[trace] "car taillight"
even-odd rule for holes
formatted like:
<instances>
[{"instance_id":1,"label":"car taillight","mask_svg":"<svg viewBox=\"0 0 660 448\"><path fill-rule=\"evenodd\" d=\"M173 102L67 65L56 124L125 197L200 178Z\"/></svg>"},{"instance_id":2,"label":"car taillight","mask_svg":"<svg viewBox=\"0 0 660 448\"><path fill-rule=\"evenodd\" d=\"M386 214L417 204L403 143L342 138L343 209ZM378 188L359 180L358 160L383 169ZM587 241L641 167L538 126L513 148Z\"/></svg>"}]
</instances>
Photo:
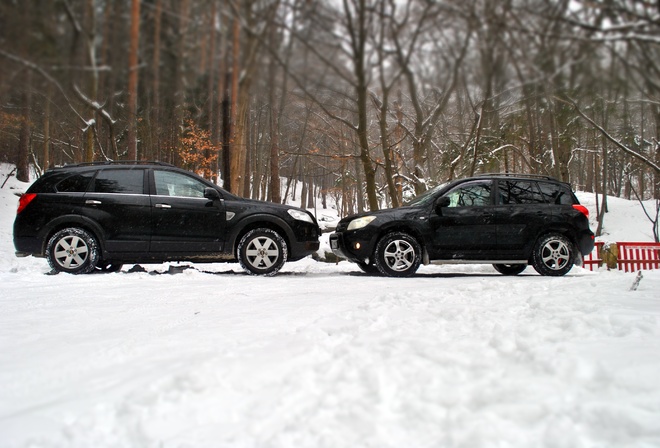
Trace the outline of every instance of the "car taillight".
<instances>
[{"instance_id":1,"label":"car taillight","mask_svg":"<svg viewBox=\"0 0 660 448\"><path fill-rule=\"evenodd\" d=\"M36 196L36 194L32 193L28 194L24 194L20 196L18 205L17 214L21 213L25 208Z\"/></svg>"},{"instance_id":2,"label":"car taillight","mask_svg":"<svg viewBox=\"0 0 660 448\"><path fill-rule=\"evenodd\" d=\"M573 204L572 207L576 210L580 212L585 215L585 217L589 218L589 213L588 209L584 206L579 204Z\"/></svg>"}]
</instances>

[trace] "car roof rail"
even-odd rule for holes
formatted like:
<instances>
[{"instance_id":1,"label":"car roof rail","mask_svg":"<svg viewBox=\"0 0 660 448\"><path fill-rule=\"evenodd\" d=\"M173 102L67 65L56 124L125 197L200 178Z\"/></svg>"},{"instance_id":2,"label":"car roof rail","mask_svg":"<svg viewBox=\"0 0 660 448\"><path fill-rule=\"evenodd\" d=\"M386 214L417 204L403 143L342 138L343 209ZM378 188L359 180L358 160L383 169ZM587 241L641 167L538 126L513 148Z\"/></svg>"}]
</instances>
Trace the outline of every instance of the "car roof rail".
<instances>
[{"instance_id":1,"label":"car roof rail","mask_svg":"<svg viewBox=\"0 0 660 448\"><path fill-rule=\"evenodd\" d=\"M557 181L559 180L554 177L545 175L530 174L510 173L504 172L506 173L486 173L480 174L474 177L513 177L522 178L539 179Z\"/></svg>"},{"instance_id":2,"label":"car roof rail","mask_svg":"<svg viewBox=\"0 0 660 448\"><path fill-rule=\"evenodd\" d=\"M61 168L65 167L69 168L71 167L98 166L126 165L155 165L173 167L175 166L166 162L154 161L130 160L122 160L120 161L106 161L84 162L77 163L71 164L66 164L63 166L58 167Z\"/></svg>"}]
</instances>

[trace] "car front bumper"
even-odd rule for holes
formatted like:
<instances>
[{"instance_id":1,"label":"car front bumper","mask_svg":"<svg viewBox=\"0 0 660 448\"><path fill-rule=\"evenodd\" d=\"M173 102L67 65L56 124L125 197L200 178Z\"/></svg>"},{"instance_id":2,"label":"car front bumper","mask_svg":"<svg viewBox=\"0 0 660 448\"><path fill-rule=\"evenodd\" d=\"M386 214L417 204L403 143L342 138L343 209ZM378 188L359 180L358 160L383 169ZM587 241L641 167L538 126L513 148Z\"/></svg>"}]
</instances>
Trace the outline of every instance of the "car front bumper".
<instances>
[{"instance_id":1,"label":"car front bumper","mask_svg":"<svg viewBox=\"0 0 660 448\"><path fill-rule=\"evenodd\" d=\"M370 258L373 252L373 245L375 238L371 235L361 235L359 230L351 232L339 233L336 232L330 235L330 244L332 252L337 256L356 263L365 263L369 264Z\"/></svg>"},{"instance_id":2,"label":"car front bumper","mask_svg":"<svg viewBox=\"0 0 660 448\"><path fill-rule=\"evenodd\" d=\"M290 243L292 245L289 249L289 255L288 259L291 261L296 261L301 259L316 252L320 248L320 244L318 240L314 241L298 241Z\"/></svg>"}]
</instances>

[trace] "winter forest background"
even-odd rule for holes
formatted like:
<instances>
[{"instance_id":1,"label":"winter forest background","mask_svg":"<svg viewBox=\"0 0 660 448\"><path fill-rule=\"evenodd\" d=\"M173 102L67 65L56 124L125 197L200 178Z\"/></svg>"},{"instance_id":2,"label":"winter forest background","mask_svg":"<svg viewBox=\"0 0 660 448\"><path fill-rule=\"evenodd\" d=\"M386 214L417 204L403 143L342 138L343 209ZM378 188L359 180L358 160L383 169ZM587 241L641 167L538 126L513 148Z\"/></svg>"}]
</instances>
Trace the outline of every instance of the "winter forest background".
<instances>
[{"instance_id":1,"label":"winter forest background","mask_svg":"<svg viewBox=\"0 0 660 448\"><path fill-rule=\"evenodd\" d=\"M0 161L16 163L18 179L26 182L30 165L38 170L67 163L112 160L159 160L187 168L214 180L237 195L279 202L293 184L303 182L302 194L296 199L304 207L322 207L330 196L341 214L401 205L405 198L448 179L486 172L516 172L551 175L571 183L576 189L634 199L660 198L660 3L649 0L121 0L2 0L0 10ZM601 196L599 215L606 209L606 196Z\"/></svg>"}]
</instances>

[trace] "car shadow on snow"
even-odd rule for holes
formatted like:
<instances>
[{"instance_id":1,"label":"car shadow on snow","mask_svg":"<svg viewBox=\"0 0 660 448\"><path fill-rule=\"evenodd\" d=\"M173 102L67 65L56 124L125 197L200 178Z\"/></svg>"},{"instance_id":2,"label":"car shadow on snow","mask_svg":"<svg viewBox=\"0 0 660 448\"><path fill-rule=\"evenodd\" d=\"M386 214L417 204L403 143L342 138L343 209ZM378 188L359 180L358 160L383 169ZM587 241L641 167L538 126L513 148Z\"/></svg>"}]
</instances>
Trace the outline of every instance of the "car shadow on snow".
<instances>
[{"instance_id":1,"label":"car shadow on snow","mask_svg":"<svg viewBox=\"0 0 660 448\"><path fill-rule=\"evenodd\" d=\"M398 280L428 278L473 278L506 277L499 273L495 272L456 272L416 273L408 277L388 277L384 276L379 273L367 273L360 270L345 272L340 271L327 273L321 272L292 271L278 272L274 277L281 277L332 276L339 276L373 278L393 278ZM202 269L193 265L170 265L166 267L160 265L152 269L148 269L138 263L127 269L124 269L117 272L112 272L101 270L96 270L87 275L105 275L114 273L122 275L141 274L147 274L152 276L167 275L175 275L190 271L219 276L253 276L241 269L230 269L222 271L214 271ZM538 274L530 272L517 275L514 277L539 277ZM54 271L49 271L45 275L56 275L60 272Z\"/></svg>"},{"instance_id":2,"label":"car shadow on snow","mask_svg":"<svg viewBox=\"0 0 660 448\"><path fill-rule=\"evenodd\" d=\"M225 276L231 275L238 276L256 277L241 269L236 270L232 269L221 271L212 271L199 268L193 265L171 265L164 269L160 265L158 268L148 269L140 265L134 265L129 269L118 272L125 275L129 274L144 273L151 275L173 275L180 274L186 271L192 271L210 275ZM273 276L278 277L297 277L311 275L316 273L302 272L282 272L280 271ZM102 274L102 271L96 271L95 274Z\"/></svg>"},{"instance_id":3,"label":"car shadow on snow","mask_svg":"<svg viewBox=\"0 0 660 448\"><path fill-rule=\"evenodd\" d=\"M359 271L355 271L344 274L348 276L361 277L388 278L392 278L400 280L408 279L431 278L457 278L464 277L471 278L482 277L504 277L500 274L496 273L459 273L455 272L449 273L417 273L407 277L388 277L378 274L367 273ZM531 276L534 276L530 274L526 275L522 274L516 277Z\"/></svg>"}]
</instances>

